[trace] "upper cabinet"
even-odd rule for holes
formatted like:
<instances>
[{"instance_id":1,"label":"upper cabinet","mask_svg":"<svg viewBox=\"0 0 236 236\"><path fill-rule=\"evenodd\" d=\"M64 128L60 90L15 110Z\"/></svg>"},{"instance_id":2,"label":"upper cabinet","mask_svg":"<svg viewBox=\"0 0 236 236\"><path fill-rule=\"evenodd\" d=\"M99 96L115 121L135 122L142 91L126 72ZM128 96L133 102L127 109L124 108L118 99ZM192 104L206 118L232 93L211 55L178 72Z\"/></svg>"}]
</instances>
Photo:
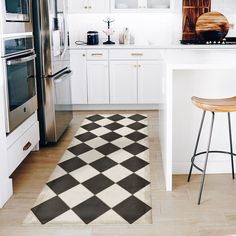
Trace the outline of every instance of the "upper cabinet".
<instances>
[{"instance_id":1,"label":"upper cabinet","mask_svg":"<svg viewBox=\"0 0 236 236\"><path fill-rule=\"evenodd\" d=\"M70 0L68 1L69 5L69 13L99 13L120 12L118 13L127 12L167 12L171 10L173 3L174 0Z\"/></svg>"},{"instance_id":2,"label":"upper cabinet","mask_svg":"<svg viewBox=\"0 0 236 236\"><path fill-rule=\"evenodd\" d=\"M69 13L108 13L110 10L110 0L74 0L70 0L68 1L69 5Z\"/></svg>"},{"instance_id":3,"label":"upper cabinet","mask_svg":"<svg viewBox=\"0 0 236 236\"><path fill-rule=\"evenodd\" d=\"M173 0L111 0L111 11L114 12L155 12L168 11L171 9Z\"/></svg>"}]
</instances>

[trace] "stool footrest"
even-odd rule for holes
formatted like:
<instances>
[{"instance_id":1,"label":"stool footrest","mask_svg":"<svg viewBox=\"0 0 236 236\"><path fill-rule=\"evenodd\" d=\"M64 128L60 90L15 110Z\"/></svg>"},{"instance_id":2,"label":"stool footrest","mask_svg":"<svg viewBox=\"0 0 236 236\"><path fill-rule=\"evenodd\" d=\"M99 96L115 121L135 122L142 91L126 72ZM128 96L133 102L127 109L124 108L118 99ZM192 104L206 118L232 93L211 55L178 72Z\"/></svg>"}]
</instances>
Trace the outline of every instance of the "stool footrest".
<instances>
[{"instance_id":1,"label":"stool footrest","mask_svg":"<svg viewBox=\"0 0 236 236\"><path fill-rule=\"evenodd\" d=\"M203 169L202 169L195 164L194 162L194 158L197 156L199 156L207 153L206 151L202 152L200 152L196 154L193 156L192 155L191 161L192 165L197 169L202 172L203 172ZM208 153L213 153L227 154L236 156L236 154L234 153L233 153L226 151L209 151Z\"/></svg>"}]
</instances>

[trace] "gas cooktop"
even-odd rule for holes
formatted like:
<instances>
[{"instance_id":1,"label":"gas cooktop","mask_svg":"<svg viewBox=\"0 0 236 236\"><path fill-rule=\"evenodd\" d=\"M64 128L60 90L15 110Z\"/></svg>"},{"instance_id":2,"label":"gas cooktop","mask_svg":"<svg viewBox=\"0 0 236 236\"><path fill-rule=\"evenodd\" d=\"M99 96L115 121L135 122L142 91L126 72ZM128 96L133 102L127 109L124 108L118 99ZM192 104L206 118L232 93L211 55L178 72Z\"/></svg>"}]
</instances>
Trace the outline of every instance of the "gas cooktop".
<instances>
[{"instance_id":1,"label":"gas cooktop","mask_svg":"<svg viewBox=\"0 0 236 236\"><path fill-rule=\"evenodd\" d=\"M181 45L182 44L189 45L193 44L194 45L236 45L236 37L227 37L222 40L218 41L207 41L198 39L190 40L180 40Z\"/></svg>"}]
</instances>

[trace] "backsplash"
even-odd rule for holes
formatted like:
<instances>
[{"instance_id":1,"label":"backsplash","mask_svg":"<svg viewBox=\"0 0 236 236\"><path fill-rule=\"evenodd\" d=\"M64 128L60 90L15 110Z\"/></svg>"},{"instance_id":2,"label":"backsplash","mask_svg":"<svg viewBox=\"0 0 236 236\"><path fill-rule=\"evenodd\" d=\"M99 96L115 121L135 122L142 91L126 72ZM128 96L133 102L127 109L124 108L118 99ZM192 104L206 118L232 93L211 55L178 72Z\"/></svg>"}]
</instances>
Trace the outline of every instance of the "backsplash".
<instances>
[{"instance_id":1,"label":"backsplash","mask_svg":"<svg viewBox=\"0 0 236 236\"><path fill-rule=\"evenodd\" d=\"M75 41L77 40L86 41L87 30L95 30L99 32L100 43L106 41L106 34L102 31L107 29L107 24L102 21L108 18L108 17L116 21L111 24L111 28L115 31L112 40L118 43L119 35L123 31L125 27L128 27L130 32L135 37L135 44L140 45L153 45L151 44L160 45L177 44L182 36L182 0L176 0L174 8L172 13L135 13L89 14L69 14L70 43L71 47L75 46ZM230 0L224 1L220 0L212 0L212 11L218 11L224 14L227 18L230 24L235 24L234 29L230 29L227 36L236 37L236 0Z\"/></svg>"},{"instance_id":2,"label":"backsplash","mask_svg":"<svg viewBox=\"0 0 236 236\"><path fill-rule=\"evenodd\" d=\"M112 35L111 39L117 43L119 38L119 34L123 32L124 28L128 27L130 32L133 36L135 40L135 44L143 45L152 44L167 44L171 42L171 14L167 13L154 14L152 13L148 14L128 13L130 14L125 13L123 14L69 14L70 28L70 41L72 47L76 40L86 41L86 35L87 31L91 30L95 30L99 32L100 41L106 41L106 34L102 31L107 29L107 24L102 20L106 20L108 17L116 21L111 24L111 27L114 31L114 35Z\"/></svg>"}]
</instances>

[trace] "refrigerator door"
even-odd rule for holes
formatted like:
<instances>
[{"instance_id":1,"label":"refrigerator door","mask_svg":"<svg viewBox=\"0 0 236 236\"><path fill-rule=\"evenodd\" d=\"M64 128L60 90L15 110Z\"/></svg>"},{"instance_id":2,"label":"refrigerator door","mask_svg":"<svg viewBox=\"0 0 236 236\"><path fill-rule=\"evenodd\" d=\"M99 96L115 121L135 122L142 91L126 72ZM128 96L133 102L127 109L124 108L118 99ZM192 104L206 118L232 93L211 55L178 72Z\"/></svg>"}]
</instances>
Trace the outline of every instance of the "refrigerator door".
<instances>
[{"instance_id":1,"label":"refrigerator door","mask_svg":"<svg viewBox=\"0 0 236 236\"><path fill-rule=\"evenodd\" d=\"M68 45L67 8L67 0L41 0L40 6L41 22L41 45L42 49L41 49L43 57L43 62L42 64L44 77L52 76L69 66L70 62L70 58L69 54Z\"/></svg>"},{"instance_id":2,"label":"refrigerator door","mask_svg":"<svg viewBox=\"0 0 236 236\"><path fill-rule=\"evenodd\" d=\"M71 106L71 89L70 84L71 70L66 69L53 77L49 77L44 79L45 83L45 116L46 138L47 142L57 142L60 137L65 130L67 128L73 117Z\"/></svg>"}]
</instances>

